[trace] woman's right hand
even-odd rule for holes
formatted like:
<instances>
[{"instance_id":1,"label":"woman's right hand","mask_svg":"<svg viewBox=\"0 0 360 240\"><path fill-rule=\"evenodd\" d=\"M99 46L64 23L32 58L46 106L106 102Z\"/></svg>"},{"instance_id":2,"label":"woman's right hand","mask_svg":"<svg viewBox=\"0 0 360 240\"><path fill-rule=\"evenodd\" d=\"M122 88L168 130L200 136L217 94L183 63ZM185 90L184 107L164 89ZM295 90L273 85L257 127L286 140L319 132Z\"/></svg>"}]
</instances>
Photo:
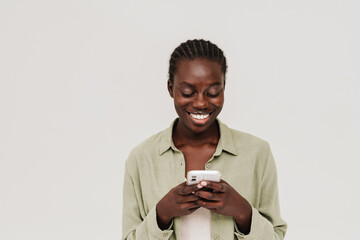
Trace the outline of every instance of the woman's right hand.
<instances>
[{"instance_id":1,"label":"woman's right hand","mask_svg":"<svg viewBox=\"0 0 360 240\"><path fill-rule=\"evenodd\" d=\"M202 188L202 185L198 184L192 185L187 186L185 181L170 190L158 203L156 206L157 220L158 225L160 229L164 230L168 228L171 224L172 218L180 216L187 215L198 209L200 206L196 201L200 198L192 194L196 191Z\"/></svg>"}]
</instances>

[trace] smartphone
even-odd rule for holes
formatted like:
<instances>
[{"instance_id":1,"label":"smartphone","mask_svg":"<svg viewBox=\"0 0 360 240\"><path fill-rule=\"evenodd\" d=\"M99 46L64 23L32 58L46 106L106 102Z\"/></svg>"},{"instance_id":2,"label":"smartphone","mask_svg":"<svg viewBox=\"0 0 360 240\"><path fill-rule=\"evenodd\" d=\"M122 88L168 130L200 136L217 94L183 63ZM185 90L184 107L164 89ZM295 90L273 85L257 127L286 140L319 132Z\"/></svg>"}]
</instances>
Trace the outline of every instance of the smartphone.
<instances>
[{"instance_id":1,"label":"smartphone","mask_svg":"<svg viewBox=\"0 0 360 240\"><path fill-rule=\"evenodd\" d=\"M220 182L220 178L221 176L220 171L214 170L192 170L187 172L187 185L193 185L205 180L209 181Z\"/></svg>"}]
</instances>

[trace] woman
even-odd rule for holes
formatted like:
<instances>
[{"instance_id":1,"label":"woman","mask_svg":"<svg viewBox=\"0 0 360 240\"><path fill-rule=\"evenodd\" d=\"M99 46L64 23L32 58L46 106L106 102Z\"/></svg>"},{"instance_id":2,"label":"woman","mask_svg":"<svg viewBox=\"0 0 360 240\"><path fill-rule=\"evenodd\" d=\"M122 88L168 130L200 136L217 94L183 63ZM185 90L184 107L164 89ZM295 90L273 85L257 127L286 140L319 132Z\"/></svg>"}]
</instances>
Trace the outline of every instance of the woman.
<instances>
[{"instance_id":1,"label":"woman","mask_svg":"<svg viewBox=\"0 0 360 240\"><path fill-rule=\"evenodd\" d=\"M221 49L211 42L202 40L189 40L175 49L171 56L169 70L168 91L173 100L178 117L169 128L147 139L133 150L126 162L123 195L123 239L179 239L183 240L198 239L283 239L288 225L280 218L276 168L268 143L252 135L231 129L216 118L222 109L224 101L225 77L227 68L226 59ZM208 170L220 170L222 178L221 182L204 181L197 185L186 185L184 178L189 170ZM203 190L204 186L212 191Z\"/></svg>"}]
</instances>

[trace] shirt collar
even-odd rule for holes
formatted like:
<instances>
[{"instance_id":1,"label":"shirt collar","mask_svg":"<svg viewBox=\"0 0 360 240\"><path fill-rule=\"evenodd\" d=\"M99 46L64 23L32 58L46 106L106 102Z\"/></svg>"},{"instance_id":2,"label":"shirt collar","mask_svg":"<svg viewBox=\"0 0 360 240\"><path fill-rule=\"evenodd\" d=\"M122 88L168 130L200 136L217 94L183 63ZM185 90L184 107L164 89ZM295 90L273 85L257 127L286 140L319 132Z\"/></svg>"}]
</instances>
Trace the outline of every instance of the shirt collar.
<instances>
[{"instance_id":1,"label":"shirt collar","mask_svg":"<svg viewBox=\"0 0 360 240\"><path fill-rule=\"evenodd\" d=\"M176 118L167 129L165 129L161 137L159 149L159 154L161 155L171 148L175 151L179 151L175 146L173 142L172 137L173 128L176 123L178 120L178 118Z\"/></svg>"},{"instance_id":2,"label":"shirt collar","mask_svg":"<svg viewBox=\"0 0 360 240\"><path fill-rule=\"evenodd\" d=\"M218 119L216 119L219 125L220 133L220 138L218 144L218 145L215 151L214 156L218 156L224 151L234 155L238 155L237 149L236 149L231 130L227 125L223 123ZM176 123L178 120L178 118L176 118L167 129L165 129L162 135L159 148L159 154L161 155L167 151L171 148L175 151L179 151L175 146L173 142L172 137L173 128Z\"/></svg>"}]
</instances>

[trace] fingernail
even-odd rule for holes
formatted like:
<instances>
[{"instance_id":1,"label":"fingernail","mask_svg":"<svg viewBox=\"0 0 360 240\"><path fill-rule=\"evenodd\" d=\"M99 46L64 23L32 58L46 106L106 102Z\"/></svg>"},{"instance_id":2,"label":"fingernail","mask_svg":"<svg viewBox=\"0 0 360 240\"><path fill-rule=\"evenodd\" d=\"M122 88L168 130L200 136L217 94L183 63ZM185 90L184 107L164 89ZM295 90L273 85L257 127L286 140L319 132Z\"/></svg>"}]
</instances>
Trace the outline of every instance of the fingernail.
<instances>
[{"instance_id":1,"label":"fingernail","mask_svg":"<svg viewBox=\"0 0 360 240\"><path fill-rule=\"evenodd\" d=\"M201 182L202 187L203 186L206 186L207 184L207 182Z\"/></svg>"},{"instance_id":2,"label":"fingernail","mask_svg":"<svg viewBox=\"0 0 360 240\"><path fill-rule=\"evenodd\" d=\"M200 184L197 185L198 188L202 188L203 186Z\"/></svg>"}]
</instances>

